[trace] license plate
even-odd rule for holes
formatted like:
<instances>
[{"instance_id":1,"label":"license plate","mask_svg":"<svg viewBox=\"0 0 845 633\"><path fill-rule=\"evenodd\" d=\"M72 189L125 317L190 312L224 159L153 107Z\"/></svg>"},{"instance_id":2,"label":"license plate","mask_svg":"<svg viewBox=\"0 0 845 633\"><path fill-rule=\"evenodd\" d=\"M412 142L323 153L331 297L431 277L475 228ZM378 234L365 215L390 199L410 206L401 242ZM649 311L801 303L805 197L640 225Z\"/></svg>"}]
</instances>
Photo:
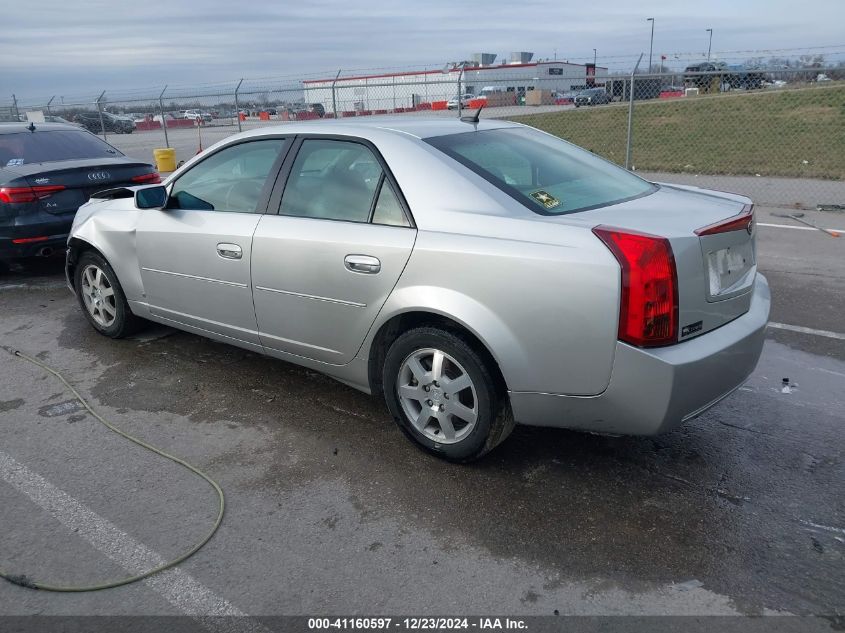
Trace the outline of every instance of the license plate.
<instances>
[{"instance_id":1,"label":"license plate","mask_svg":"<svg viewBox=\"0 0 845 633\"><path fill-rule=\"evenodd\" d=\"M710 252L707 256L709 284L709 295L713 298L733 293L751 284L751 273L755 263L752 243L750 240L743 243Z\"/></svg>"}]
</instances>

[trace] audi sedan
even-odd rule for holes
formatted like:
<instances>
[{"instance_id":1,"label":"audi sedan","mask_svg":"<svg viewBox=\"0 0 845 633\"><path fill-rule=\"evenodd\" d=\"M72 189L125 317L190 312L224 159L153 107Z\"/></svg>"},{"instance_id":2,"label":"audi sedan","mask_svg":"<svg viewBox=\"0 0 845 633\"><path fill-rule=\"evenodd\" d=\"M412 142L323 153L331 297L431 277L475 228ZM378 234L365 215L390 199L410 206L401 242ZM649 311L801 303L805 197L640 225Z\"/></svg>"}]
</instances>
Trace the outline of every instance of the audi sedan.
<instances>
[{"instance_id":1,"label":"audi sedan","mask_svg":"<svg viewBox=\"0 0 845 633\"><path fill-rule=\"evenodd\" d=\"M71 124L45 123L0 123L0 260L51 254L55 250L64 250L75 212L94 192L120 185L136 185L161 182L159 176L150 164L126 158L122 153L96 136Z\"/></svg>"},{"instance_id":2,"label":"audi sedan","mask_svg":"<svg viewBox=\"0 0 845 633\"><path fill-rule=\"evenodd\" d=\"M69 241L67 276L84 315L98 332L114 338L128 335L147 321L158 322L323 372L361 391L382 396L400 429L421 448L452 461L470 461L488 452L507 437L515 423L571 428L600 433L653 435L692 419L738 388L753 370L760 355L771 301L767 281L757 272L753 215L750 200L739 195L649 182L560 139L517 123L404 119L349 123L340 121L289 124L234 135L193 158L159 186L121 187L97 194L78 212Z\"/></svg>"}]
</instances>

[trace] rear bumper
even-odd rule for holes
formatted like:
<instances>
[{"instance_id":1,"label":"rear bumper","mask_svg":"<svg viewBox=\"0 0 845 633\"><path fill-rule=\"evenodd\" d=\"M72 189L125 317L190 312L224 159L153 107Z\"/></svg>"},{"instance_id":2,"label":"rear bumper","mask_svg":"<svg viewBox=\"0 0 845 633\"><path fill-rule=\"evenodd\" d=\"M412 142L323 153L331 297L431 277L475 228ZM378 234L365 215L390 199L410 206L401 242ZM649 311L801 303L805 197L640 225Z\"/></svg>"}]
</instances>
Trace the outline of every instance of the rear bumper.
<instances>
[{"instance_id":1,"label":"rear bumper","mask_svg":"<svg viewBox=\"0 0 845 633\"><path fill-rule=\"evenodd\" d=\"M511 392L510 396L515 418L521 424L579 429L596 432L630 435L654 435L670 430L702 413L741 386L755 368L761 354L770 308L770 292L766 278L757 274L750 311L726 325L693 339L670 347L646 350L618 342L610 384L606 391L598 396L584 397L537 393Z\"/></svg>"},{"instance_id":2,"label":"rear bumper","mask_svg":"<svg viewBox=\"0 0 845 633\"><path fill-rule=\"evenodd\" d=\"M61 250L65 249L68 236L72 225L74 214L52 215L43 212L12 218L13 224L0 225L0 259L11 259L41 255L44 249ZM34 240L38 238L47 238Z\"/></svg>"}]
</instances>

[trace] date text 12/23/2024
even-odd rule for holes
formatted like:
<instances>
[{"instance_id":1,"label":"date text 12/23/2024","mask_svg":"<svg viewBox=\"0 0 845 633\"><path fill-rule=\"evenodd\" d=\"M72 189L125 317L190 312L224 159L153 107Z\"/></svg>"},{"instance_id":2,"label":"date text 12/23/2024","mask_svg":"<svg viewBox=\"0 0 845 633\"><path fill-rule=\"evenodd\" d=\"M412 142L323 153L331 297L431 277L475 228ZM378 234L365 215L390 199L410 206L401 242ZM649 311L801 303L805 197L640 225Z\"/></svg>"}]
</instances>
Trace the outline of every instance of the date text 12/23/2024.
<instances>
[{"instance_id":1,"label":"date text 12/23/2024","mask_svg":"<svg viewBox=\"0 0 845 633\"><path fill-rule=\"evenodd\" d=\"M366 630L370 631L413 630L486 630L490 631L523 630L528 627L523 619L503 617L476 617L472 618L460 617L347 617L324 618L308 618L308 630Z\"/></svg>"}]
</instances>

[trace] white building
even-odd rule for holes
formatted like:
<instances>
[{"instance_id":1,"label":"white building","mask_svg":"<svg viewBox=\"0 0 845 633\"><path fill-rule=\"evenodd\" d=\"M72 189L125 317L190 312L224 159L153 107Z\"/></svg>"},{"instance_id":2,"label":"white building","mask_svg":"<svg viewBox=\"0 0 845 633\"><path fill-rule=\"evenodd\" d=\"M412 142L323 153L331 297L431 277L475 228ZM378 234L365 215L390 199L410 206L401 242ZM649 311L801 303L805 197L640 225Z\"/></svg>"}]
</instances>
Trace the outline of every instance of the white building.
<instances>
[{"instance_id":1,"label":"white building","mask_svg":"<svg viewBox=\"0 0 845 633\"><path fill-rule=\"evenodd\" d=\"M486 60L492 62L496 55L478 54L475 62L464 62L463 72L458 66L445 72L438 70L426 70L302 81L305 103L321 103L327 113L338 112L338 116L349 116L360 112L383 113L416 109L441 108L444 102L458 95L460 90L463 94L478 95L486 88L513 94L513 103L517 104L527 91L543 90L565 93L595 85L602 86L607 75L607 68L557 61L530 61L532 53L512 53L510 62L498 65L481 63Z\"/></svg>"}]
</instances>

